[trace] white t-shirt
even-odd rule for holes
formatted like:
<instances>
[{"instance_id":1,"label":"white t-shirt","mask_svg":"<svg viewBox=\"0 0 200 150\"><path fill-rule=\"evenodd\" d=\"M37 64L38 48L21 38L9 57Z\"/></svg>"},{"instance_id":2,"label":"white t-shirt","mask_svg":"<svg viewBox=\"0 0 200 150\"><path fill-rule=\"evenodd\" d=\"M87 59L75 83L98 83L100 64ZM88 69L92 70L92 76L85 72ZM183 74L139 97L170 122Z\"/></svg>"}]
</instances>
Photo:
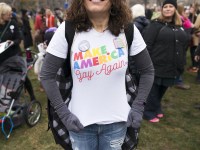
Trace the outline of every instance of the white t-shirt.
<instances>
[{"instance_id":1,"label":"white t-shirt","mask_svg":"<svg viewBox=\"0 0 200 150\"><path fill-rule=\"evenodd\" d=\"M128 57L128 48L125 35L126 34L122 33L117 37L111 34L111 33L108 29L102 33L97 32L95 29L92 29L87 32L81 32L76 34L73 41L70 58L71 60L71 66L73 81L72 98L69 105L69 110L78 117L81 123L85 126L92 124L104 124L123 121L127 121L128 114L130 110L130 106L128 104L126 95L125 78L125 74L127 69ZM63 58L67 57L68 44L65 38L65 23L62 23L57 30L54 35L47 49L47 52L58 57ZM134 25L134 39L131 46L130 51L131 56L135 55L139 53L145 49L146 45L138 29Z\"/></svg>"}]
</instances>

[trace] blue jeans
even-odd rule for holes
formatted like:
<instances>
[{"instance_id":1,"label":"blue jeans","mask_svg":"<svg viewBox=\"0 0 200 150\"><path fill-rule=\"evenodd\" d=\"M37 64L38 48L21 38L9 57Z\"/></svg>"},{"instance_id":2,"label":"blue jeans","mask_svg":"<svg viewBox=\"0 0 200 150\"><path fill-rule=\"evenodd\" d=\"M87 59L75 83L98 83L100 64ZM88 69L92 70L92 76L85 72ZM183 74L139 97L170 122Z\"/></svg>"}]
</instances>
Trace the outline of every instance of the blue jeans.
<instances>
[{"instance_id":1,"label":"blue jeans","mask_svg":"<svg viewBox=\"0 0 200 150\"><path fill-rule=\"evenodd\" d=\"M178 75L175 79L175 85L182 85L183 83L183 79L181 75L179 77Z\"/></svg>"},{"instance_id":2,"label":"blue jeans","mask_svg":"<svg viewBox=\"0 0 200 150\"><path fill-rule=\"evenodd\" d=\"M123 144L127 129L126 124L126 122L120 122L116 123L103 125L96 125L98 124L89 125L79 132L73 132L71 131L69 132L73 150L121 150L121 148L122 144Z\"/></svg>"}]
</instances>

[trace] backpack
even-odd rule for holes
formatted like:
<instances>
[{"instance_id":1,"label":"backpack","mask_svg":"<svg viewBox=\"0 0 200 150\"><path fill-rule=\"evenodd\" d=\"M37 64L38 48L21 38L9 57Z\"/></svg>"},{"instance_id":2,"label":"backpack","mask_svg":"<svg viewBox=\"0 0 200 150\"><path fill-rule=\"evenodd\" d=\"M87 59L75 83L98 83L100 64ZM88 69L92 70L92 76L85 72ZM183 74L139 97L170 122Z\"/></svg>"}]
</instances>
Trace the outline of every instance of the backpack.
<instances>
[{"instance_id":1,"label":"backpack","mask_svg":"<svg viewBox=\"0 0 200 150\"><path fill-rule=\"evenodd\" d=\"M68 21L65 21L65 37L68 43L68 49L67 58L64 63L62 67L58 70L56 77L57 84L60 90L60 92L64 101L66 105L68 105L71 97L72 81L70 61L70 52L73 41L74 36L75 34L75 30L72 23ZM56 113L55 109L51 106L49 99L48 102L47 106L48 122L48 129L51 129L52 132L54 137L55 142L60 145L66 150L72 150L71 142L70 141L69 134L67 130ZM132 74L136 74L136 68L134 67L134 63L133 61L129 61L130 63L128 69L127 68L126 78L128 78L126 82L127 95L129 104L131 105L133 101L137 94L137 88L138 82L134 75ZM124 143L122 146L122 150L132 150L137 147L138 141L138 131L137 131L131 127L130 126L127 130L127 134L125 138ZM133 39L133 31L134 33L133 23L130 23L126 29L124 30L125 32L126 37L128 45L128 49L129 49L132 43ZM131 59L131 57L127 59Z\"/></svg>"}]
</instances>

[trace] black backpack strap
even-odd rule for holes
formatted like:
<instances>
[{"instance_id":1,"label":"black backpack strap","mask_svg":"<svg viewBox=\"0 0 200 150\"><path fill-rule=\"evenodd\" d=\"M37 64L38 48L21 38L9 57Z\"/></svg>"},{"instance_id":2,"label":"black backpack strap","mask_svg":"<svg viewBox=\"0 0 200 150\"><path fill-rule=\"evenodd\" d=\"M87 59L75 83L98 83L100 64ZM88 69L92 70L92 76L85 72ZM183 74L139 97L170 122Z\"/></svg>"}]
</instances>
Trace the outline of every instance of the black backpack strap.
<instances>
[{"instance_id":1,"label":"black backpack strap","mask_svg":"<svg viewBox=\"0 0 200 150\"><path fill-rule=\"evenodd\" d=\"M128 52L130 48L131 47L134 36L134 34L133 36L134 30L133 23L132 22L128 24L124 30L127 42L128 46Z\"/></svg>"},{"instance_id":2,"label":"black backpack strap","mask_svg":"<svg viewBox=\"0 0 200 150\"><path fill-rule=\"evenodd\" d=\"M134 23L132 22L130 22L126 27L124 30L128 46L128 61L129 59L128 68L130 69L128 69L131 74L134 74L136 70L135 65L133 58L133 57L130 56L130 48L132 44L132 42L134 38Z\"/></svg>"},{"instance_id":3,"label":"black backpack strap","mask_svg":"<svg viewBox=\"0 0 200 150\"><path fill-rule=\"evenodd\" d=\"M70 54L71 48L73 41L75 33L75 29L72 22L70 21L65 21L65 37L68 43L68 47L67 58L64 64L65 65L64 70L65 75L67 76L71 75L71 69L70 58Z\"/></svg>"}]
</instances>

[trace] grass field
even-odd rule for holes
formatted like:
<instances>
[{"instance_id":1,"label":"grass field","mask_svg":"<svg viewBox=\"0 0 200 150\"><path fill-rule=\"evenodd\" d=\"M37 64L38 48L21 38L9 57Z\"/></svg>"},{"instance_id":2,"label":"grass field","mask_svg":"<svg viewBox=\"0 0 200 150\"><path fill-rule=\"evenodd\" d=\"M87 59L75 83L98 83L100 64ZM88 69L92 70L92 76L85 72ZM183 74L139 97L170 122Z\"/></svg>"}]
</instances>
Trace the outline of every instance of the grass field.
<instances>
[{"instance_id":1,"label":"grass field","mask_svg":"<svg viewBox=\"0 0 200 150\"><path fill-rule=\"evenodd\" d=\"M164 97L163 101L163 105L165 117L158 123L152 124L144 120L139 137L140 138L139 143L138 149L141 150L200 150L200 110L195 109L194 106L196 103L200 103L200 85L195 84L195 80L196 74L192 73L185 72L184 76L185 82L190 84L191 88L190 90L183 90L177 89L173 87L169 89ZM51 131L47 131L47 123L46 102L46 98L45 94L39 91L39 83L36 76L30 71L29 75L32 81L37 98L41 103L43 108L43 112L42 117L39 124L31 128L24 124L19 127L13 131L9 140L6 140L0 131L0 149L3 150L60 150L61 148L55 144L52 136Z\"/></svg>"}]
</instances>

